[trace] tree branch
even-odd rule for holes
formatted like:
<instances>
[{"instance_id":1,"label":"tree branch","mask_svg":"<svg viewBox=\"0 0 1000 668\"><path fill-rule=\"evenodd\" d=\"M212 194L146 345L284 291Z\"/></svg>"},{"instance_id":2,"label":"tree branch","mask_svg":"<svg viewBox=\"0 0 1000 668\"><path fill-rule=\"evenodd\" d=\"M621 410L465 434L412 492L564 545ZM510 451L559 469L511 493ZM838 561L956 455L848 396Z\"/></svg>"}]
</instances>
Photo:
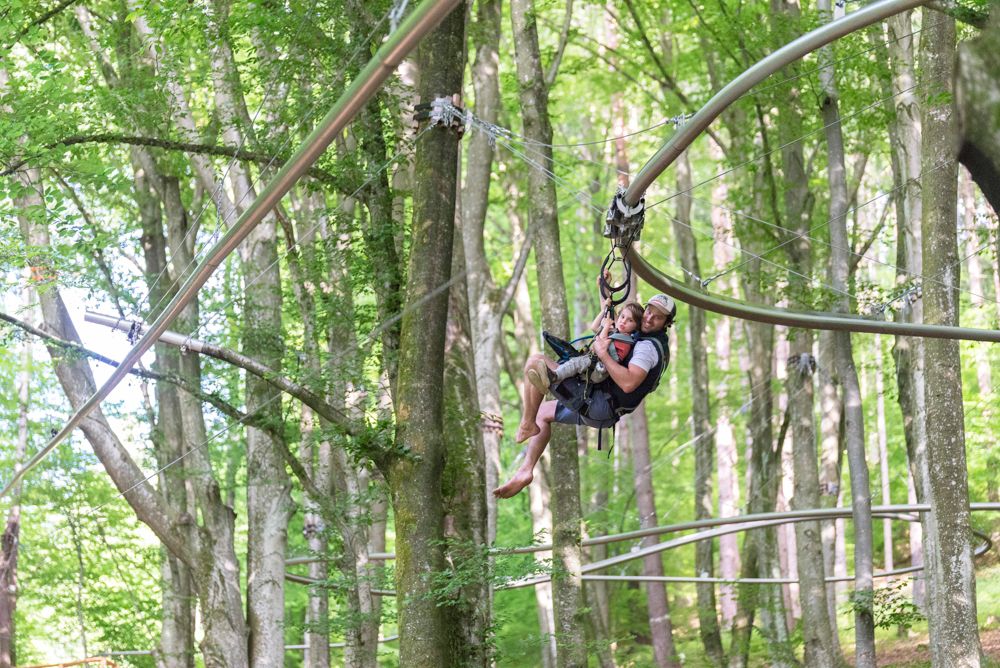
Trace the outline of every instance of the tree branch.
<instances>
[{"instance_id":1,"label":"tree branch","mask_svg":"<svg viewBox=\"0 0 1000 668\"><path fill-rule=\"evenodd\" d=\"M159 340L164 343L209 356L226 362L256 376L307 405L319 415L348 435L355 437L361 435L362 429L349 418L344 412L333 406L307 388L283 376L267 366L241 353L181 334L168 331L162 334ZM119 331L143 333L146 329L141 325L132 321L96 314L87 314L93 321Z\"/></svg>"},{"instance_id":2,"label":"tree branch","mask_svg":"<svg viewBox=\"0 0 1000 668\"><path fill-rule=\"evenodd\" d=\"M171 374L166 374L139 368L133 368L128 372L136 377L159 382L167 382L172 384L203 402L212 405L229 418L263 429L269 429L267 422L243 413L220 397L214 394L207 393L178 376ZM52 345L113 367L119 367L120 363L73 341L65 340L6 313L0 311L0 319L24 331L45 341L48 345Z\"/></svg>"},{"instance_id":3,"label":"tree branch","mask_svg":"<svg viewBox=\"0 0 1000 668\"><path fill-rule=\"evenodd\" d=\"M243 424L263 430L274 436L285 462L302 485L306 493L310 495L323 510L325 519L337 521L337 513L325 495L321 494L315 483L300 461L289 449L283 435L279 434L271 420L263 419L259 414L245 414L218 396L204 391L192 385L185 380L172 374L164 374L143 369L133 368L129 373L138 377L159 382L171 383L205 403L211 404L227 417ZM6 313L0 311L0 319L55 346L108 365L118 368L119 362L87 348L77 343L60 338Z\"/></svg>"},{"instance_id":4,"label":"tree branch","mask_svg":"<svg viewBox=\"0 0 1000 668\"><path fill-rule=\"evenodd\" d=\"M564 20L557 49L549 68L545 76L545 85L546 89L551 88L555 80L557 74L568 42L572 19L573 0L567 0Z\"/></svg>"},{"instance_id":5,"label":"tree branch","mask_svg":"<svg viewBox=\"0 0 1000 668\"><path fill-rule=\"evenodd\" d=\"M59 4L32 20L20 29L11 42L4 49L5 51L18 42L33 28L46 22L61 12L65 9L79 1L80 0L62 0Z\"/></svg>"},{"instance_id":6,"label":"tree branch","mask_svg":"<svg viewBox=\"0 0 1000 668\"><path fill-rule=\"evenodd\" d=\"M111 133L71 136L45 146L48 149L91 143L122 144L158 148L166 150L181 151L191 154L209 155L234 158L263 165L267 165L273 162L284 163L289 157L281 155L273 156L257 152L226 146L215 146ZM334 185L338 184L337 177L321 168L313 167L306 172L319 182ZM26 158L16 162L0 172L0 176L10 175L29 162L32 158Z\"/></svg>"},{"instance_id":7,"label":"tree branch","mask_svg":"<svg viewBox=\"0 0 1000 668\"><path fill-rule=\"evenodd\" d=\"M535 228L533 225L529 230L523 243L511 275L502 291L498 307L498 313L502 314L508 309L515 294L517 286L521 279L532 245Z\"/></svg>"},{"instance_id":8,"label":"tree branch","mask_svg":"<svg viewBox=\"0 0 1000 668\"><path fill-rule=\"evenodd\" d=\"M891 202L885 206L878 222L868 238L863 244L860 249L854 250L854 254L849 261L849 276L853 276L860 262L871 247L878 236L885 223L890 208Z\"/></svg>"},{"instance_id":9,"label":"tree branch","mask_svg":"<svg viewBox=\"0 0 1000 668\"><path fill-rule=\"evenodd\" d=\"M958 21L962 22L980 29L986 28L989 22L989 13L973 8L963 6L954 0L928 0L925 4L926 7L948 15Z\"/></svg>"}]
</instances>

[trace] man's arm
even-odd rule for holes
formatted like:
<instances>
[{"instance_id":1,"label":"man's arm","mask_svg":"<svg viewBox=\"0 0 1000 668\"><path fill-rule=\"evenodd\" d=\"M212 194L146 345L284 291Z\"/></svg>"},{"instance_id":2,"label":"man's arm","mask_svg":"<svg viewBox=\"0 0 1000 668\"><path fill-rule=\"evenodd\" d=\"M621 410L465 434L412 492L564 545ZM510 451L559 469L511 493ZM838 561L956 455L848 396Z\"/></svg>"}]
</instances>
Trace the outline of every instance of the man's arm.
<instances>
[{"instance_id":1,"label":"man's arm","mask_svg":"<svg viewBox=\"0 0 1000 668\"><path fill-rule=\"evenodd\" d=\"M597 338L592 348L600 361L604 364L609 375L618 387L626 393L630 393L637 389L648 374L648 370L634 364L629 364L627 368L613 359L609 352L610 341L608 327Z\"/></svg>"}]
</instances>

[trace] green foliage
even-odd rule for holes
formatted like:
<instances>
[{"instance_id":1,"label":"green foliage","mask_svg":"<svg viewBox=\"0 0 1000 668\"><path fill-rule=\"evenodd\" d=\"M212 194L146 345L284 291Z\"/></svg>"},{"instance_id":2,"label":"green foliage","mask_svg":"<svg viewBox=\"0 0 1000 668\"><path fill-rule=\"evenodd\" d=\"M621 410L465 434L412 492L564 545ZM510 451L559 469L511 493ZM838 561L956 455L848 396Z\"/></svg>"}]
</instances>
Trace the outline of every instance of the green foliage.
<instances>
[{"instance_id":1,"label":"green foliage","mask_svg":"<svg viewBox=\"0 0 1000 668\"><path fill-rule=\"evenodd\" d=\"M873 616L875 627L881 629L889 629L893 628L908 629L917 623L926 619L922 612L912 602L909 597L909 582L905 580L896 580L884 586L868 591L853 591L850 598L849 609L855 612L867 613Z\"/></svg>"}]
</instances>

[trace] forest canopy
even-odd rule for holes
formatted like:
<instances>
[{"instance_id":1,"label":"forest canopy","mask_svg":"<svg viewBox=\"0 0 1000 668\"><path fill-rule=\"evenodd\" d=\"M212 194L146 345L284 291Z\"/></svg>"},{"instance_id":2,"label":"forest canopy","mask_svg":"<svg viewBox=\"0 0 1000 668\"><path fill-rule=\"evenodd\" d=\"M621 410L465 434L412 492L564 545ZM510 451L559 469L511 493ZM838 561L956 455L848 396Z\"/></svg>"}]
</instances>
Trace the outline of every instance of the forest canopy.
<instances>
[{"instance_id":1,"label":"forest canopy","mask_svg":"<svg viewBox=\"0 0 1000 668\"><path fill-rule=\"evenodd\" d=\"M657 0L643 2L207 0L9 0L0 10L0 506L0 668L62 663L148 667L399 666L986 666L1000 660L998 389L1000 322L1000 48L1000 12L988 2ZM722 94L794 40L854 21L839 39L817 41L705 117ZM573 342L584 372L561 369L544 333ZM122 379L96 407L87 404L118 368ZM610 402L603 430L595 428L601 396ZM609 239L609 221L640 226Z\"/></svg>"}]
</instances>

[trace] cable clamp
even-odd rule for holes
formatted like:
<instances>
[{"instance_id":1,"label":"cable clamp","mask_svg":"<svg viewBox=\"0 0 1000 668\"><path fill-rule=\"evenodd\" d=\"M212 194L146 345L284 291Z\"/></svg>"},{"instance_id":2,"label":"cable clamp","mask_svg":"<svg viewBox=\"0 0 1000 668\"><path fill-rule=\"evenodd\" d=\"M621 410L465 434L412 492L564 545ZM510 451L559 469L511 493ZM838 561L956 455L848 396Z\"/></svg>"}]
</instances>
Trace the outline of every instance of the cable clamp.
<instances>
[{"instance_id":1,"label":"cable clamp","mask_svg":"<svg viewBox=\"0 0 1000 668\"><path fill-rule=\"evenodd\" d=\"M429 103L420 103L415 106L415 120L419 123L426 121L429 127L440 126L454 131L460 136L464 133L470 116L459 106L460 94L455 94L451 96L439 96Z\"/></svg>"},{"instance_id":2,"label":"cable clamp","mask_svg":"<svg viewBox=\"0 0 1000 668\"><path fill-rule=\"evenodd\" d=\"M638 240L644 223L645 207L645 196L641 197L636 205L630 207L624 200L625 188L619 185L607 213L603 233L604 237L614 239L616 244L625 243Z\"/></svg>"},{"instance_id":3,"label":"cable clamp","mask_svg":"<svg viewBox=\"0 0 1000 668\"><path fill-rule=\"evenodd\" d=\"M682 113L666 119L670 123L675 127L675 129L682 125L692 118L694 114L690 113Z\"/></svg>"}]
</instances>

